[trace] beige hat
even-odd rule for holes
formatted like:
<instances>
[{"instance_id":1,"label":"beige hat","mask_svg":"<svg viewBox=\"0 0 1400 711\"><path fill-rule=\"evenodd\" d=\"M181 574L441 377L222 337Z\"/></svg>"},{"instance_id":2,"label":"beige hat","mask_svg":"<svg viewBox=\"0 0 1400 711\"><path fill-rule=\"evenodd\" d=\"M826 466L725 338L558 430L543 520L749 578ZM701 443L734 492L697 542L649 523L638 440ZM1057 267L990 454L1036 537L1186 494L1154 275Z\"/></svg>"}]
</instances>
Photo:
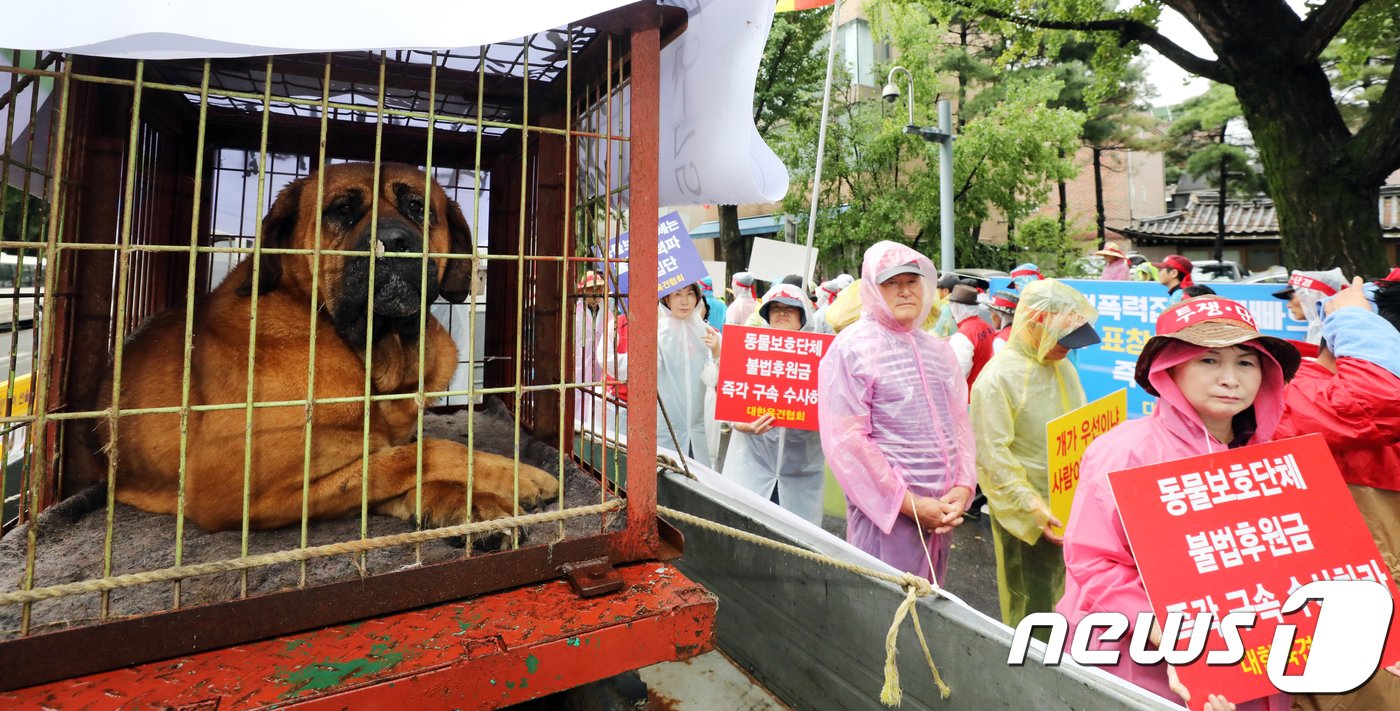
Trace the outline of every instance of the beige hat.
<instances>
[{"instance_id":1,"label":"beige hat","mask_svg":"<svg viewBox=\"0 0 1400 711\"><path fill-rule=\"evenodd\" d=\"M1122 250L1116 242L1107 242L1103 249L1097 251L1092 253L1094 255L1108 257L1114 257L1120 259L1126 259L1127 255Z\"/></svg>"}]
</instances>

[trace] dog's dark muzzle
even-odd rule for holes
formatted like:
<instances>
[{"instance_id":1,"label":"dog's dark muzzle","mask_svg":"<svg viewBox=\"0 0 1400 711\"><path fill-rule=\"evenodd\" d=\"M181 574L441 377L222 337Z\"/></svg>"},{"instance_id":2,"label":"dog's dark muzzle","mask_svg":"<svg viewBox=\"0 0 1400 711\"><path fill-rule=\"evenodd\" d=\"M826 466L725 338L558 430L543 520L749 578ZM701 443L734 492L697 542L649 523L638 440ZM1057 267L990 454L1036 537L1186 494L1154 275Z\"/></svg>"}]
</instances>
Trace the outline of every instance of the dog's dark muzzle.
<instances>
[{"instance_id":1,"label":"dog's dark muzzle","mask_svg":"<svg viewBox=\"0 0 1400 711\"><path fill-rule=\"evenodd\" d=\"M427 264L427 293L423 294L420 288L423 278L423 238L416 228L396 219L379 220L378 230L366 230L356 241L356 249L374 253L374 290L373 311L380 316L401 317L414 315L438 297L437 268L431 260ZM345 269L343 286L348 303L364 304L369 285L369 257L353 257L348 260Z\"/></svg>"}]
</instances>

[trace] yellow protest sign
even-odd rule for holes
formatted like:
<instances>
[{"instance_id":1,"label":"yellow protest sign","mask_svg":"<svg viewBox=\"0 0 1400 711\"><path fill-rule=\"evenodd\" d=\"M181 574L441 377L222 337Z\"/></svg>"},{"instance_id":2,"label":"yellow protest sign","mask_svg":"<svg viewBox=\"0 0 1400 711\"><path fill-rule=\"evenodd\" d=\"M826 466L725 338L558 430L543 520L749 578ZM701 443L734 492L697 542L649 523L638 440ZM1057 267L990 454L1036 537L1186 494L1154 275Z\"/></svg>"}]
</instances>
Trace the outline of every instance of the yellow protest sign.
<instances>
[{"instance_id":1,"label":"yellow protest sign","mask_svg":"<svg viewBox=\"0 0 1400 711\"><path fill-rule=\"evenodd\" d=\"M1086 449L1097 437L1127 419L1127 389L1120 389L1047 423L1049 495L1052 514L1064 524L1068 525L1074 494L1078 483L1080 462ZM1063 534L1064 528L1056 528L1056 533Z\"/></svg>"}]
</instances>

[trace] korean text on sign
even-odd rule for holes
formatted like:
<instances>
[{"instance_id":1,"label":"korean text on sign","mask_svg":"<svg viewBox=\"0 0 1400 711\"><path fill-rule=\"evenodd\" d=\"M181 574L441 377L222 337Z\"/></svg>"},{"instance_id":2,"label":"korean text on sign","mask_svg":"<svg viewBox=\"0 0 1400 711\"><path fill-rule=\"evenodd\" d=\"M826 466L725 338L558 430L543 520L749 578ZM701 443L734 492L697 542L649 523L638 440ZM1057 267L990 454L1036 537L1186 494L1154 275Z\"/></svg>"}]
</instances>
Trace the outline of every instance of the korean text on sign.
<instances>
[{"instance_id":1,"label":"korean text on sign","mask_svg":"<svg viewBox=\"0 0 1400 711\"><path fill-rule=\"evenodd\" d=\"M658 219L658 296L663 297L699 281L708 276L708 271L677 212L672 212ZM624 233L609 242L606 256L610 260L627 260L630 256L630 233ZM609 261L604 267L616 275L617 293L629 294L630 275L627 262Z\"/></svg>"},{"instance_id":2,"label":"korean text on sign","mask_svg":"<svg viewBox=\"0 0 1400 711\"><path fill-rule=\"evenodd\" d=\"M1269 695L1275 691L1264 671L1276 627L1282 623L1298 627L1286 674L1300 674L1316 627L1315 602L1285 617L1279 611L1292 592L1312 580L1368 580L1386 584L1393 598L1400 596L1321 436L1311 435L1108 474L1110 484L1154 613L1161 619L1167 612L1215 613L1206 650L1223 649L1225 643L1218 631L1219 618L1232 612L1255 612L1255 627L1240 631L1246 654L1235 666L1207 666L1203 660L1177 669L1183 685L1241 702ZM1400 620L1376 620L1376 625L1391 625L1383 659L1400 659ZM1184 634L1195 624L1188 618Z\"/></svg>"},{"instance_id":3,"label":"korean text on sign","mask_svg":"<svg viewBox=\"0 0 1400 711\"><path fill-rule=\"evenodd\" d=\"M1068 523L1073 499L1079 477L1079 468L1085 449L1098 437L1127 418L1127 391L1121 389L1047 423L1049 505L1054 516L1064 524ZM1063 534L1062 526L1057 532Z\"/></svg>"},{"instance_id":4,"label":"korean text on sign","mask_svg":"<svg viewBox=\"0 0 1400 711\"><path fill-rule=\"evenodd\" d=\"M817 375L820 362L835 337L830 335L732 325L725 328L720 361L716 403L716 419L748 423L764 415L774 415L776 425L809 430L818 429Z\"/></svg>"}]
</instances>

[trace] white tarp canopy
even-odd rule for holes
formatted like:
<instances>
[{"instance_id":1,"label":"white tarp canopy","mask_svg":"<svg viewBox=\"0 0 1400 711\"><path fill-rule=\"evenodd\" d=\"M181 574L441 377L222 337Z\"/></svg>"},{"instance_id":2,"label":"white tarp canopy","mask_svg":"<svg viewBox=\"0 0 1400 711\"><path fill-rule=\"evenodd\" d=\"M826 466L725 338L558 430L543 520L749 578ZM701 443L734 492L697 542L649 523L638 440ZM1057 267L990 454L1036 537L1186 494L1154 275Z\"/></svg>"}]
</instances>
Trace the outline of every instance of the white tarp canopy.
<instances>
[{"instance_id":1,"label":"white tarp canopy","mask_svg":"<svg viewBox=\"0 0 1400 711\"><path fill-rule=\"evenodd\" d=\"M66 0L60 3L14 3L0 26L0 48L58 51L121 58L163 59L248 56L376 49L453 49L513 40L632 3L628 0L530 0L514 3L489 3L458 0L420 0L391 7L378 0L242 0L236 3L213 3L206 0ZM688 29L661 52L660 201L662 205L723 204L775 201L787 193L788 171L762 140L752 122L753 88L775 5L772 0L665 0L689 11Z\"/></svg>"}]
</instances>

